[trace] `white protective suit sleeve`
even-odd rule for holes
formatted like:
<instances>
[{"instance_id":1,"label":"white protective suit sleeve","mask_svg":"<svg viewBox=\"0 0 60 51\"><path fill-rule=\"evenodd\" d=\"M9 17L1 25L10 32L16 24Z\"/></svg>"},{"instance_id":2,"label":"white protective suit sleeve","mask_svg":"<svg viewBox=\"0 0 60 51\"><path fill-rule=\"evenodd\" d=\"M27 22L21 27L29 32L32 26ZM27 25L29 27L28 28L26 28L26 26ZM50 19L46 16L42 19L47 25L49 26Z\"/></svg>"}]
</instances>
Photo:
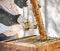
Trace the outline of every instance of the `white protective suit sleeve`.
<instances>
[{"instance_id":1,"label":"white protective suit sleeve","mask_svg":"<svg viewBox=\"0 0 60 51\"><path fill-rule=\"evenodd\" d=\"M9 13L11 13L13 15L22 14L22 11L21 13L22 9L17 6L14 2L14 0L0 0L0 7Z\"/></svg>"},{"instance_id":2,"label":"white protective suit sleeve","mask_svg":"<svg viewBox=\"0 0 60 51\"><path fill-rule=\"evenodd\" d=\"M17 6L14 2L14 0L0 0L0 8L4 10L13 15L22 14L22 9ZM0 33L4 33L5 35L10 36L17 34L22 28L22 26L18 24L19 25L7 26L3 25L5 24L0 23Z\"/></svg>"}]
</instances>

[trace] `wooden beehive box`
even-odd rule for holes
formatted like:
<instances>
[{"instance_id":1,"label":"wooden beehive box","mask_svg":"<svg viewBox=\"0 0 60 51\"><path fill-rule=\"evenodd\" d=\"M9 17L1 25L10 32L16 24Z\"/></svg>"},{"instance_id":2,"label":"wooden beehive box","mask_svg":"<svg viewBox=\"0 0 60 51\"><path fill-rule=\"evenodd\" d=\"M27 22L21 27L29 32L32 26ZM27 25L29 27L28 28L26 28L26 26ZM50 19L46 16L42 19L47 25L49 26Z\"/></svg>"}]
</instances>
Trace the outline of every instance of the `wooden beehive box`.
<instances>
[{"instance_id":1,"label":"wooden beehive box","mask_svg":"<svg viewBox=\"0 0 60 51\"><path fill-rule=\"evenodd\" d=\"M17 39L4 41L0 42L0 51L60 51L60 39L54 38L47 38L49 39L43 42L41 41L40 40L37 36L31 36L29 37L28 37Z\"/></svg>"}]
</instances>

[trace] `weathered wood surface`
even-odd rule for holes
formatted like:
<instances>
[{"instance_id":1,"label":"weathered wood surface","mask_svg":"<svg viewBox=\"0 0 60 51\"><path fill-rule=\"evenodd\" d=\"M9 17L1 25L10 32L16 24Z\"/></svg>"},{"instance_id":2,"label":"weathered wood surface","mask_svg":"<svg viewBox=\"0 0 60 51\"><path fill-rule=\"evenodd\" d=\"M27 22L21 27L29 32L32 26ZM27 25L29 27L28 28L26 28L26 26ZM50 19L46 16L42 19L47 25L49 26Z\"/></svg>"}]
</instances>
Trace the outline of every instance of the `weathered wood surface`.
<instances>
[{"instance_id":1,"label":"weathered wood surface","mask_svg":"<svg viewBox=\"0 0 60 51\"><path fill-rule=\"evenodd\" d=\"M0 51L60 51L60 39L54 38L47 38L49 39L43 42L41 42L39 38L36 36L30 37L32 36L28 37L12 40L6 41L4 41L0 42Z\"/></svg>"},{"instance_id":2,"label":"weathered wood surface","mask_svg":"<svg viewBox=\"0 0 60 51\"><path fill-rule=\"evenodd\" d=\"M34 15L38 26L39 28L38 27L39 31L41 40L44 41L48 38L47 37L44 26L42 18L40 9L38 4L38 0L30 0L32 4L33 10Z\"/></svg>"}]
</instances>

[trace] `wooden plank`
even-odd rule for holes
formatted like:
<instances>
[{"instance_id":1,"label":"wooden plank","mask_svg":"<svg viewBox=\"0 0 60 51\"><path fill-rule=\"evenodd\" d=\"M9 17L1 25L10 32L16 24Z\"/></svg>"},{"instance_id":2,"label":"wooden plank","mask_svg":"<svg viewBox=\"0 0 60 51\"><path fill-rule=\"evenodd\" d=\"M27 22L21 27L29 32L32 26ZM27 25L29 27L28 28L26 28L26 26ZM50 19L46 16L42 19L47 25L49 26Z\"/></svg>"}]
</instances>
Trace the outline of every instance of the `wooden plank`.
<instances>
[{"instance_id":1,"label":"wooden plank","mask_svg":"<svg viewBox=\"0 0 60 51\"><path fill-rule=\"evenodd\" d=\"M47 50L46 47L47 46L41 46L37 48L37 51L43 51Z\"/></svg>"},{"instance_id":2,"label":"wooden plank","mask_svg":"<svg viewBox=\"0 0 60 51\"><path fill-rule=\"evenodd\" d=\"M53 46L54 45L51 44L47 45L47 46L45 50L46 51L53 51Z\"/></svg>"},{"instance_id":3,"label":"wooden plank","mask_svg":"<svg viewBox=\"0 0 60 51\"><path fill-rule=\"evenodd\" d=\"M48 38L47 37L44 27L43 21L41 16L41 12L39 7L38 2L37 0L30 0L32 4L33 10L34 15L38 26L39 28L38 27L39 31L41 40L44 41Z\"/></svg>"},{"instance_id":4,"label":"wooden plank","mask_svg":"<svg viewBox=\"0 0 60 51\"><path fill-rule=\"evenodd\" d=\"M26 37L24 38L18 39L11 41L3 42L5 41L0 42L0 51L60 51L60 39L58 39L52 38L47 40L43 42L39 41L41 40L36 37L34 38L33 39L34 35L31 39L31 35L30 37Z\"/></svg>"},{"instance_id":5,"label":"wooden plank","mask_svg":"<svg viewBox=\"0 0 60 51\"><path fill-rule=\"evenodd\" d=\"M0 45L0 51L35 51L36 49L32 47L29 47L21 46L13 44L4 43L0 43L1 47Z\"/></svg>"}]
</instances>

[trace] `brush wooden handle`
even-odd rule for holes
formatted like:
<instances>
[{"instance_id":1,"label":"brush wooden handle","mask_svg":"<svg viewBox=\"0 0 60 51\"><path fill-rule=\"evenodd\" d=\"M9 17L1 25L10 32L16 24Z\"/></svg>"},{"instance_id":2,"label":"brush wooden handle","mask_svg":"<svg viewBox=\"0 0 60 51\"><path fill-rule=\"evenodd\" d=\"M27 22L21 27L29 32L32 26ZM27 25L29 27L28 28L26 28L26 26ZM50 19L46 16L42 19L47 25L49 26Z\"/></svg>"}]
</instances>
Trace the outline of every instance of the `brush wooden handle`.
<instances>
[{"instance_id":1,"label":"brush wooden handle","mask_svg":"<svg viewBox=\"0 0 60 51\"><path fill-rule=\"evenodd\" d=\"M44 25L42 19L40 10L38 5L38 1L36 0L30 0L33 8L33 12L38 25L39 29L40 37L42 41L46 40L47 38L46 33L44 27Z\"/></svg>"}]
</instances>

